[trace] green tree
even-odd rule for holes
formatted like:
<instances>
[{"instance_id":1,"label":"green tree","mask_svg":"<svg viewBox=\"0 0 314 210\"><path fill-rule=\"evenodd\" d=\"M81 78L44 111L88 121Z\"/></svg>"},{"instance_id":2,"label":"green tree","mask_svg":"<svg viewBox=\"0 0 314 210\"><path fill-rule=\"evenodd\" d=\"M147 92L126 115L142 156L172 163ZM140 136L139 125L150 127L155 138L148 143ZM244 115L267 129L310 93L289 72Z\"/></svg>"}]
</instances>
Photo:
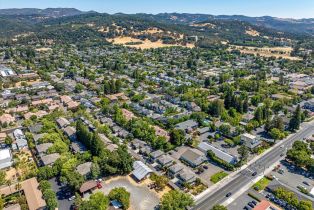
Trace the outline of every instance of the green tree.
<instances>
[{"instance_id":1,"label":"green tree","mask_svg":"<svg viewBox=\"0 0 314 210\"><path fill-rule=\"evenodd\" d=\"M101 172L100 173L100 168L98 164L99 163L92 163L91 170L91 176L94 180L95 179L99 177Z\"/></svg>"},{"instance_id":2,"label":"green tree","mask_svg":"<svg viewBox=\"0 0 314 210\"><path fill-rule=\"evenodd\" d=\"M0 186L5 184L6 182L6 172L4 170L0 170Z\"/></svg>"},{"instance_id":3,"label":"green tree","mask_svg":"<svg viewBox=\"0 0 314 210\"><path fill-rule=\"evenodd\" d=\"M47 204L48 209L51 210L55 210L56 207L57 209L58 204L56 196L56 194L52 189L48 189L43 192L43 196Z\"/></svg>"},{"instance_id":4,"label":"green tree","mask_svg":"<svg viewBox=\"0 0 314 210\"><path fill-rule=\"evenodd\" d=\"M81 202L82 203L78 202L79 205L80 203L79 209L82 210L107 210L107 209L109 205L109 200L107 196L106 196L101 192L96 192L90 196L89 200Z\"/></svg>"},{"instance_id":5,"label":"green tree","mask_svg":"<svg viewBox=\"0 0 314 210\"><path fill-rule=\"evenodd\" d=\"M160 176L154 173L153 173L150 178L151 178L152 182L153 180L156 185L156 188L159 190L163 190L168 183L169 182L168 178L162 175Z\"/></svg>"},{"instance_id":6,"label":"green tree","mask_svg":"<svg viewBox=\"0 0 314 210\"><path fill-rule=\"evenodd\" d=\"M299 210L311 210L313 209L312 202L308 200L302 200L299 202L298 209Z\"/></svg>"},{"instance_id":7,"label":"green tree","mask_svg":"<svg viewBox=\"0 0 314 210\"><path fill-rule=\"evenodd\" d=\"M217 205L213 206L214 207L210 210L229 210L224 206L220 205Z\"/></svg>"},{"instance_id":8,"label":"green tree","mask_svg":"<svg viewBox=\"0 0 314 210\"><path fill-rule=\"evenodd\" d=\"M292 131L298 130L300 126L301 122L301 110L300 105L298 105L291 119L290 120L289 125L289 129Z\"/></svg>"},{"instance_id":9,"label":"green tree","mask_svg":"<svg viewBox=\"0 0 314 210\"><path fill-rule=\"evenodd\" d=\"M0 209L4 209L4 198L3 200L2 196L0 196Z\"/></svg>"},{"instance_id":10,"label":"green tree","mask_svg":"<svg viewBox=\"0 0 314 210\"><path fill-rule=\"evenodd\" d=\"M244 145L241 146L237 149L239 150L237 150L240 156L240 160L241 162L245 162L247 160L249 153L249 149Z\"/></svg>"},{"instance_id":11,"label":"green tree","mask_svg":"<svg viewBox=\"0 0 314 210\"><path fill-rule=\"evenodd\" d=\"M190 195L180 191L176 190L173 190L169 192L165 194L164 194L161 200L161 205L160 209L163 210L180 210L187 209L185 208L191 206L195 203Z\"/></svg>"},{"instance_id":12,"label":"green tree","mask_svg":"<svg viewBox=\"0 0 314 210\"><path fill-rule=\"evenodd\" d=\"M284 138L285 136L285 134L283 132L276 128L272 128L270 132L271 137L276 140L280 140Z\"/></svg>"},{"instance_id":13,"label":"green tree","mask_svg":"<svg viewBox=\"0 0 314 210\"><path fill-rule=\"evenodd\" d=\"M170 133L170 141L173 145L178 146L179 146L183 145L186 139L185 138L185 134L183 130L177 129L173 129Z\"/></svg>"},{"instance_id":14,"label":"green tree","mask_svg":"<svg viewBox=\"0 0 314 210\"><path fill-rule=\"evenodd\" d=\"M118 187L120 188L115 188L110 191L108 195L109 199L111 200L115 200L119 201L122 205L124 210L128 209L130 204L130 193L123 187Z\"/></svg>"},{"instance_id":15,"label":"green tree","mask_svg":"<svg viewBox=\"0 0 314 210\"><path fill-rule=\"evenodd\" d=\"M12 145L13 141L13 140L10 136L6 136L5 140L5 144L6 144L10 146Z\"/></svg>"}]
</instances>

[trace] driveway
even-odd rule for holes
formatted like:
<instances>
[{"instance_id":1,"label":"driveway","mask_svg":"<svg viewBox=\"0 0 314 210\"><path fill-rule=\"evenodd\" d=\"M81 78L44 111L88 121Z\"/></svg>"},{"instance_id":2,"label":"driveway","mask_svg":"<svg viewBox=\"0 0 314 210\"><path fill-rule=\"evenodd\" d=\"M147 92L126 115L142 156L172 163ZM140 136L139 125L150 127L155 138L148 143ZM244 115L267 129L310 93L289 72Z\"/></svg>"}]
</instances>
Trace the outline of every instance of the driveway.
<instances>
[{"instance_id":1,"label":"driveway","mask_svg":"<svg viewBox=\"0 0 314 210\"><path fill-rule=\"evenodd\" d=\"M51 183L53 191L57 193L56 194L58 202L58 209L61 210L70 210L72 205L74 201L70 201L67 199L73 195L73 193L66 187L68 186L62 186L58 184L57 178L53 178L48 181Z\"/></svg>"},{"instance_id":2,"label":"driveway","mask_svg":"<svg viewBox=\"0 0 314 210\"><path fill-rule=\"evenodd\" d=\"M159 199L157 195L153 192L148 189L146 185L142 184L137 184L132 178L127 176L128 177L117 177L112 179L108 181L103 182L103 189L99 189L107 195L113 188L122 187L126 188L126 189L131 195L130 200L130 204L131 210L154 210L157 205L158 205L159 201Z\"/></svg>"}]
</instances>

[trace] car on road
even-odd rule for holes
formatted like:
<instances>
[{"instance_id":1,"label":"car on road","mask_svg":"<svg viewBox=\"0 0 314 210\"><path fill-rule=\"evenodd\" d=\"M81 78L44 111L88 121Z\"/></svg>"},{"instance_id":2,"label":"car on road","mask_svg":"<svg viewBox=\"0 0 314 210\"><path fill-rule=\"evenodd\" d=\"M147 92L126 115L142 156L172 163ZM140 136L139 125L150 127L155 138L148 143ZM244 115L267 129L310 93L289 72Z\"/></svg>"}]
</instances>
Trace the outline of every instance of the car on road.
<instances>
[{"instance_id":1,"label":"car on road","mask_svg":"<svg viewBox=\"0 0 314 210\"><path fill-rule=\"evenodd\" d=\"M282 153L281 152L280 157L283 157L284 155L284 153Z\"/></svg>"},{"instance_id":2,"label":"car on road","mask_svg":"<svg viewBox=\"0 0 314 210\"><path fill-rule=\"evenodd\" d=\"M256 170L255 172L252 173L252 176L256 176L257 174Z\"/></svg>"},{"instance_id":3,"label":"car on road","mask_svg":"<svg viewBox=\"0 0 314 210\"><path fill-rule=\"evenodd\" d=\"M226 197L229 197L233 194L230 192L226 194Z\"/></svg>"}]
</instances>

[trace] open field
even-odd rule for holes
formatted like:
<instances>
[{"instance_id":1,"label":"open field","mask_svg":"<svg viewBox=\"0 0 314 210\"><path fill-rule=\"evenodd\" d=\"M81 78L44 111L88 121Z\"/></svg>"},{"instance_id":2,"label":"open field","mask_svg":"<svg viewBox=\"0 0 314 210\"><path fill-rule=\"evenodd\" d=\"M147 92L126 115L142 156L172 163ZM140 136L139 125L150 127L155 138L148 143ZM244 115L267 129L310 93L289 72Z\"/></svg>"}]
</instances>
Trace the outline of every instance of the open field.
<instances>
[{"instance_id":1,"label":"open field","mask_svg":"<svg viewBox=\"0 0 314 210\"><path fill-rule=\"evenodd\" d=\"M188 44L185 46L177 44L165 44L160 40L153 42L147 39L143 41L143 40L138 39L130 37L118 37L111 39L107 39L107 41L111 42L114 44L118 44L135 48L140 49L144 49L159 48L164 47L181 46L191 48L195 47L194 46L194 44ZM133 44L127 44L129 43L135 43Z\"/></svg>"},{"instance_id":2,"label":"open field","mask_svg":"<svg viewBox=\"0 0 314 210\"><path fill-rule=\"evenodd\" d=\"M290 47L263 47L261 48L257 47L253 47L241 46L231 45L229 49L230 50L236 49L245 54L251 54L256 55L258 54L263 57L274 57L279 58L281 57L285 59L294 60L303 60L300 58L291 56L291 53L293 49Z\"/></svg>"}]
</instances>

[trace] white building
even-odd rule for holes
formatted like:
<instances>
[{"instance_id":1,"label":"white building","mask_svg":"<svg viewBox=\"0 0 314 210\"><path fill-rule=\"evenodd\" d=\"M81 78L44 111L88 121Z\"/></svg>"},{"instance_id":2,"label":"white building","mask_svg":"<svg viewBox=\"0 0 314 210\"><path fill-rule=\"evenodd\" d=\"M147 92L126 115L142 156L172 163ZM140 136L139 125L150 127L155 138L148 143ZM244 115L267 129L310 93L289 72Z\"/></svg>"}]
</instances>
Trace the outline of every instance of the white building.
<instances>
[{"instance_id":1,"label":"white building","mask_svg":"<svg viewBox=\"0 0 314 210\"><path fill-rule=\"evenodd\" d=\"M244 145L251 149L258 147L261 143L260 139L259 139L254 135L247 133L245 133L241 135L241 141L244 142Z\"/></svg>"},{"instance_id":2,"label":"white building","mask_svg":"<svg viewBox=\"0 0 314 210\"><path fill-rule=\"evenodd\" d=\"M11 151L8 149L2 149L4 150L0 150L0 169L4 169L9 167L13 164Z\"/></svg>"}]
</instances>

